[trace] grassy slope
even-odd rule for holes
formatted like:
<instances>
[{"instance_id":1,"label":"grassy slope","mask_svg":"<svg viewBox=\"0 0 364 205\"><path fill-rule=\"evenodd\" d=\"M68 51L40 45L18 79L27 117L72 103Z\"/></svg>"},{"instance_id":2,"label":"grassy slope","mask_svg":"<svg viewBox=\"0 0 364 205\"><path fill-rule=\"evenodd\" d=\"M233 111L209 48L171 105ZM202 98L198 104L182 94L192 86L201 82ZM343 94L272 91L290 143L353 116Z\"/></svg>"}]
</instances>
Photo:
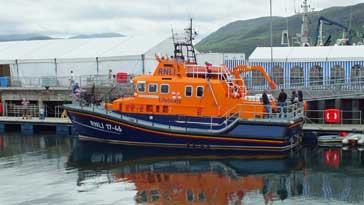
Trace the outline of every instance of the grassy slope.
<instances>
[{"instance_id":1,"label":"grassy slope","mask_svg":"<svg viewBox=\"0 0 364 205\"><path fill-rule=\"evenodd\" d=\"M249 56L256 46L269 46L269 35L270 17L262 17L256 19L236 21L228 24L222 27L205 38L196 45L196 48L201 52L244 52ZM347 26L349 25L350 15L352 12L352 29L362 33L363 31L362 27L364 23L364 3L352 6L344 7L333 7L317 12L312 13L310 17L311 19L310 31L312 45L315 41L315 37L314 39L317 24L317 20L320 15L340 23ZM295 34L300 32L301 18L298 14L287 18L281 17L273 17L273 46L280 46L281 31L287 29L287 19L290 35ZM341 29L335 26L328 26L324 25L324 35L327 36L331 34L335 40L342 35ZM355 37L354 42L359 40L359 37Z\"/></svg>"}]
</instances>

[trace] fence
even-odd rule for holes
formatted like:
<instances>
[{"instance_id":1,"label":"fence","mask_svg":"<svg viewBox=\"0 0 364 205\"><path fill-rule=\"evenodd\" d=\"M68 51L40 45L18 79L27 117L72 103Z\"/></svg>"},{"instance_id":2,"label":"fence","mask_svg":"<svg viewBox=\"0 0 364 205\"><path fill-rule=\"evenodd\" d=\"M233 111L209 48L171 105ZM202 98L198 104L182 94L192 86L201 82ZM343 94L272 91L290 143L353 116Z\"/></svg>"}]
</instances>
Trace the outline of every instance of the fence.
<instances>
[{"instance_id":1,"label":"fence","mask_svg":"<svg viewBox=\"0 0 364 205\"><path fill-rule=\"evenodd\" d=\"M6 109L7 116L20 117L24 114L23 113L24 110L22 105L19 105L10 103L6 106L5 110ZM29 104L27 110L27 114L31 115L33 117L39 117L39 108L37 104Z\"/></svg>"},{"instance_id":2,"label":"fence","mask_svg":"<svg viewBox=\"0 0 364 205\"><path fill-rule=\"evenodd\" d=\"M71 81L69 76L45 76L41 77L9 77L7 85L10 87L67 87L71 88ZM99 86L112 86L113 84L117 84L116 79L108 77L110 75L84 75L80 76L74 76L74 83L78 82L80 86L85 87L91 87L92 85ZM132 76L128 76L129 83Z\"/></svg>"},{"instance_id":3,"label":"fence","mask_svg":"<svg viewBox=\"0 0 364 205\"><path fill-rule=\"evenodd\" d=\"M343 126L347 124L355 124L359 125L363 124L362 117L362 113L359 109L359 111L349 111L341 110L340 112L341 118L340 123L335 123ZM332 123L327 123L325 120L325 111L323 110L307 110L306 113L306 122L312 124L334 124Z\"/></svg>"}]
</instances>

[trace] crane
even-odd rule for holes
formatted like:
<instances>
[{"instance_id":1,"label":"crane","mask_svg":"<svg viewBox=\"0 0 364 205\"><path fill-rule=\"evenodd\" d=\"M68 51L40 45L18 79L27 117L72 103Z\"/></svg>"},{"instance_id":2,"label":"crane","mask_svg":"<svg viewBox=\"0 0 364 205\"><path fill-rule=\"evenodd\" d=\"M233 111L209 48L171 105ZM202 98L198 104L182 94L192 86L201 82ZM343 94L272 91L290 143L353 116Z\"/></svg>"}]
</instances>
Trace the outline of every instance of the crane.
<instances>
[{"instance_id":1,"label":"crane","mask_svg":"<svg viewBox=\"0 0 364 205\"><path fill-rule=\"evenodd\" d=\"M343 25L339 23L322 16L321 15L318 19L318 23L316 29L316 39L315 46L320 45L328 46L330 44L331 40L331 33L328 37L324 43L323 44L322 35L322 28L323 24L330 25L334 25L340 28L342 28L345 33L348 33L348 39L346 43L345 41L345 44L350 45L354 32L353 30L348 28L348 27Z\"/></svg>"},{"instance_id":2,"label":"crane","mask_svg":"<svg viewBox=\"0 0 364 205\"><path fill-rule=\"evenodd\" d=\"M243 73L254 71L259 71L264 77L267 81L270 88L272 89L276 89L277 86L275 82L273 81L265 70L263 66L253 66L243 65L239 65L235 67L234 67L233 71L233 75L235 76L239 76Z\"/></svg>"}]
</instances>

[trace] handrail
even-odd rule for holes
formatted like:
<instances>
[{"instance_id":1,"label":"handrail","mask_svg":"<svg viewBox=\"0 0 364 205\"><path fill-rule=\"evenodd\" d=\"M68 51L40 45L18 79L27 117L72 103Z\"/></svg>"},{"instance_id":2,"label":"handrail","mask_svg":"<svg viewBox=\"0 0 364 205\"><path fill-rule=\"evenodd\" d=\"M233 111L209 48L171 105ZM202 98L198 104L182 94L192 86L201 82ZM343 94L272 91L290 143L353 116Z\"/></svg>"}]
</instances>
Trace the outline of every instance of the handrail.
<instances>
[{"instance_id":1,"label":"handrail","mask_svg":"<svg viewBox=\"0 0 364 205\"><path fill-rule=\"evenodd\" d=\"M220 106L214 92L212 88L211 83L212 82L208 81L208 84L210 91L211 92L216 106L220 109Z\"/></svg>"}]
</instances>

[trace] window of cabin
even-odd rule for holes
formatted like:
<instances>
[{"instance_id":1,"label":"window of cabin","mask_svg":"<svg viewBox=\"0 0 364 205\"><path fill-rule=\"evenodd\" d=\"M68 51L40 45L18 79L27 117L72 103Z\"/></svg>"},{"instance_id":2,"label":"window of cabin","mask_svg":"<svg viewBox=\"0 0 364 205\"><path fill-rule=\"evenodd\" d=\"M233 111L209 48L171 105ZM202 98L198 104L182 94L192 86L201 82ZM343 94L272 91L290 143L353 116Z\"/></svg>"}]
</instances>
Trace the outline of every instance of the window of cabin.
<instances>
[{"instance_id":1,"label":"window of cabin","mask_svg":"<svg viewBox=\"0 0 364 205\"><path fill-rule=\"evenodd\" d=\"M143 191L139 191L136 195L136 199L137 203L143 203L147 202L147 194L145 190L141 190Z\"/></svg>"},{"instance_id":2,"label":"window of cabin","mask_svg":"<svg viewBox=\"0 0 364 205\"><path fill-rule=\"evenodd\" d=\"M158 104L156 107L156 112L160 112L160 106Z\"/></svg>"},{"instance_id":3,"label":"window of cabin","mask_svg":"<svg viewBox=\"0 0 364 205\"><path fill-rule=\"evenodd\" d=\"M137 84L137 88L138 92L145 92L146 86L146 82L144 81L138 81Z\"/></svg>"},{"instance_id":4,"label":"window of cabin","mask_svg":"<svg viewBox=\"0 0 364 205\"><path fill-rule=\"evenodd\" d=\"M139 112L144 112L144 105L139 105Z\"/></svg>"},{"instance_id":5,"label":"window of cabin","mask_svg":"<svg viewBox=\"0 0 364 205\"><path fill-rule=\"evenodd\" d=\"M187 201L193 201L194 199L194 194L192 190L190 189L188 189L186 194L187 196Z\"/></svg>"},{"instance_id":6,"label":"window of cabin","mask_svg":"<svg viewBox=\"0 0 364 205\"><path fill-rule=\"evenodd\" d=\"M168 106L163 106L162 111L164 113L168 113Z\"/></svg>"},{"instance_id":7,"label":"window of cabin","mask_svg":"<svg viewBox=\"0 0 364 205\"><path fill-rule=\"evenodd\" d=\"M146 112L153 112L153 105L147 105L146 108Z\"/></svg>"},{"instance_id":8,"label":"window of cabin","mask_svg":"<svg viewBox=\"0 0 364 205\"><path fill-rule=\"evenodd\" d=\"M160 199L160 192L157 190L151 190L150 193L151 201L153 202L161 200Z\"/></svg>"},{"instance_id":9,"label":"window of cabin","mask_svg":"<svg viewBox=\"0 0 364 205\"><path fill-rule=\"evenodd\" d=\"M201 191L198 195L198 200L200 201L204 201L206 198L205 194L202 192Z\"/></svg>"},{"instance_id":10,"label":"window of cabin","mask_svg":"<svg viewBox=\"0 0 364 205\"><path fill-rule=\"evenodd\" d=\"M149 86L148 91L150 93L157 93L157 85L158 84L152 83L147 86Z\"/></svg>"},{"instance_id":11,"label":"window of cabin","mask_svg":"<svg viewBox=\"0 0 364 205\"><path fill-rule=\"evenodd\" d=\"M198 86L196 89L196 96L199 97L203 97L204 87L202 86Z\"/></svg>"},{"instance_id":12,"label":"window of cabin","mask_svg":"<svg viewBox=\"0 0 364 205\"><path fill-rule=\"evenodd\" d=\"M168 94L169 92L169 85L167 84L161 84L160 88L160 92L163 94Z\"/></svg>"},{"instance_id":13,"label":"window of cabin","mask_svg":"<svg viewBox=\"0 0 364 205\"><path fill-rule=\"evenodd\" d=\"M192 95L192 86L186 86L185 89L185 96L187 97L191 97Z\"/></svg>"}]
</instances>

